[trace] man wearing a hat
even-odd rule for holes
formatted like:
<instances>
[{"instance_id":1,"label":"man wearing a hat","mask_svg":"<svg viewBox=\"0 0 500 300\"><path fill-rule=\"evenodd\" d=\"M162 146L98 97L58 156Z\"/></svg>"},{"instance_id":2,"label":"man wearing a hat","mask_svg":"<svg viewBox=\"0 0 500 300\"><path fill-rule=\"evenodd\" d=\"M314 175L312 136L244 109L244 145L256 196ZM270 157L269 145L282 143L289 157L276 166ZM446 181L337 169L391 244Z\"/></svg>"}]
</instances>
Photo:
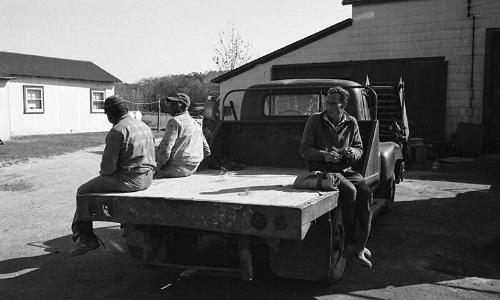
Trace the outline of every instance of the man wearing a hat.
<instances>
[{"instance_id":1,"label":"man wearing a hat","mask_svg":"<svg viewBox=\"0 0 500 300\"><path fill-rule=\"evenodd\" d=\"M142 190L149 188L152 182L155 165L155 153L153 136L149 127L144 123L131 117L128 113L124 100L120 97L115 95L107 98L104 103L104 111L109 121L113 126L106 137L106 143L100 166L100 175L92 179L79 187L77 194L116 192L130 192ZM72 222L73 239L77 245L70 253L71 256L80 255L99 247L99 241L93 230L91 221L82 221L78 219L78 208Z\"/></svg>"},{"instance_id":2,"label":"man wearing a hat","mask_svg":"<svg viewBox=\"0 0 500 300\"><path fill-rule=\"evenodd\" d=\"M190 100L189 96L183 93L176 93L175 95L166 98L166 103L167 111L172 117L167 123L165 133L156 154L157 166L156 178L181 177L189 176L194 173L203 159L210 155L210 149L206 140L203 134L201 126L189 114L187 110L190 104Z\"/></svg>"}]
</instances>

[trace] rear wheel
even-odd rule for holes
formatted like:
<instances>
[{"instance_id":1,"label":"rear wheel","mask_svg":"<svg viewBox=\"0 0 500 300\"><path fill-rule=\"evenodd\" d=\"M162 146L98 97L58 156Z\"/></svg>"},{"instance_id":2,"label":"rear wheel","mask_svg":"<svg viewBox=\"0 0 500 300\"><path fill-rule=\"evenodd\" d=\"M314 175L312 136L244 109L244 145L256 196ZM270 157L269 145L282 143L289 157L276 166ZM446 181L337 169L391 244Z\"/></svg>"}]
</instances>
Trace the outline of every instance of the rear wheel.
<instances>
[{"instance_id":1,"label":"rear wheel","mask_svg":"<svg viewBox=\"0 0 500 300\"><path fill-rule=\"evenodd\" d=\"M332 237L331 241L330 260L328 275L326 280L328 284L332 284L338 281L342 276L344 272L346 264L346 259L344 251L345 243L345 234L342 217L341 211L337 208L332 214L334 219L331 221Z\"/></svg>"},{"instance_id":2,"label":"rear wheel","mask_svg":"<svg viewBox=\"0 0 500 300\"><path fill-rule=\"evenodd\" d=\"M321 282L331 285L338 281L343 275L346 263L344 251L345 241L345 235L342 217L340 209L336 209L315 220L311 225L304 239L302 240L281 239L275 247L269 247L269 262L273 273L280 277L287 278Z\"/></svg>"},{"instance_id":3,"label":"rear wheel","mask_svg":"<svg viewBox=\"0 0 500 300\"><path fill-rule=\"evenodd\" d=\"M131 245L127 245L129 255L136 259L140 261L142 261L143 254L143 250L142 247L135 246Z\"/></svg>"}]
</instances>

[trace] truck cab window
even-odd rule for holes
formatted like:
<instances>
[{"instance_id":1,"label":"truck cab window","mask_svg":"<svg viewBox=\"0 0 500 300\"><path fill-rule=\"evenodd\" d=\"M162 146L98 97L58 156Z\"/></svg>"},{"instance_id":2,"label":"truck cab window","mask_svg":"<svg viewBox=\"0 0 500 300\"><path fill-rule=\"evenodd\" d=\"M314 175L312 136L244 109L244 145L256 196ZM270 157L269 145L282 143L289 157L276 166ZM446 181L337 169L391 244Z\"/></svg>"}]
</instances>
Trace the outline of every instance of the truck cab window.
<instances>
[{"instance_id":1,"label":"truck cab window","mask_svg":"<svg viewBox=\"0 0 500 300\"><path fill-rule=\"evenodd\" d=\"M264 104L264 116L308 116L320 111L320 96L317 94L296 94L294 95L267 95Z\"/></svg>"}]
</instances>

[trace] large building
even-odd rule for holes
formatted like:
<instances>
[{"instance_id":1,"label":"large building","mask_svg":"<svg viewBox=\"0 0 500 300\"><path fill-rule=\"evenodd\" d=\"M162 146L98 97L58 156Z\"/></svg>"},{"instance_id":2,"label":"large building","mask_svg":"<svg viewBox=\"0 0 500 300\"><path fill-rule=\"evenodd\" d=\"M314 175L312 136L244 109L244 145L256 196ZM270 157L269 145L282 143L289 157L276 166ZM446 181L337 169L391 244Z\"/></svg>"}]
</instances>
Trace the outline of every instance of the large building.
<instances>
[{"instance_id":1,"label":"large building","mask_svg":"<svg viewBox=\"0 0 500 300\"><path fill-rule=\"evenodd\" d=\"M330 27L264 56L214 79L220 86L221 95L232 89L241 89L262 81L290 78L336 78L349 79L363 83L367 75L372 82L397 82L401 76L405 83L406 99L411 134L433 140L449 140L460 122L480 124L484 125L485 140L492 149L500 150L500 1L479 0L344 0L343 5L352 5L352 17Z\"/></svg>"},{"instance_id":2,"label":"large building","mask_svg":"<svg viewBox=\"0 0 500 300\"><path fill-rule=\"evenodd\" d=\"M110 126L104 113L103 108L104 99L114 94L114 83L121 81L91 62L4 52L0 52L0 139L5 141L14 136L19 136L41 134L51 134L104 131L109 130Z\"/></svg>"}]
</instances>

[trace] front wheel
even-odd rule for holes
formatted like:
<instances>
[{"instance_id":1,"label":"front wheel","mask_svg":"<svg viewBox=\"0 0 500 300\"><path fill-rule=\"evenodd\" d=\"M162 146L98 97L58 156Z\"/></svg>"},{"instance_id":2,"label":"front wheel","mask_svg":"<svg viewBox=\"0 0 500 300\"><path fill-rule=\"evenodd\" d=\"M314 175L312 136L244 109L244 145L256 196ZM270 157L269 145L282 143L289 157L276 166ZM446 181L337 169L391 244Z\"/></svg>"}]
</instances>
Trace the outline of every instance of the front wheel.
<instances>
[{"instance_id":1,"label":"front wheel","mask_svg":"<svg viewBox=\"0 0 500 300\"><path fill-rule=\"evenodd\" d=\"M387 201L387 205L383 208L381 212L384 214L391 212L394 208L395 198L395 190L396 186L395 177L394 175L384 184L383 191L383 196Z\"/></svg>"}]
</instances>

